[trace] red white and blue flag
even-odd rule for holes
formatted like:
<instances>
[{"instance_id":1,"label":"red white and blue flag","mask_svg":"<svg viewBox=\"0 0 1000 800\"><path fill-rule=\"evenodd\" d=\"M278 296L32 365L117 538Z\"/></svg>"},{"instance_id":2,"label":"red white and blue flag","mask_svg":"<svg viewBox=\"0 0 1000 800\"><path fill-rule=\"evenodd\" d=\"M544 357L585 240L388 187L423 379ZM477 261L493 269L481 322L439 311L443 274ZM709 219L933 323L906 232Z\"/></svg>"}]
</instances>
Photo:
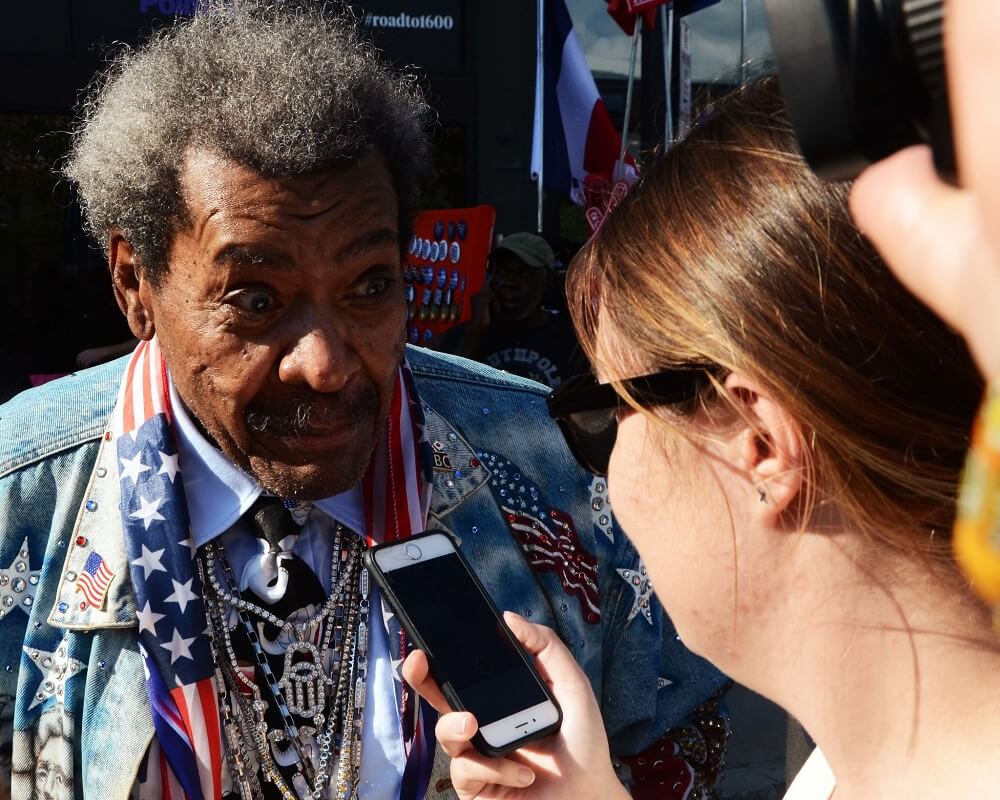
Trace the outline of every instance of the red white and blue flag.
<instances>
[{"instance_id":1,"label":"red white and blue flag","mask_svg":"<svg viewBox=\"0 0 1000 800\"><path fill-rule=\"evenodd\" d=\"M634 31L636 18L641 15L648 29L654 29L656 20L657 7L668 4L672 0L608 0L608 13L615 21L628 35L632 35Z\"/></svg>"},{"instance_id":2,"label":"red white and blue flag","mask_svg":"<svg viewBox=\"0 0 1000 800\"><path fill-rule=\"evenodd\" d=\"M106 562L95 550L88 557L76 581L76 591L82 593L87 603L92 606L99 609L103 608L108 589L115 575Z\"/></svg>"},{"instance_id":3,"label":"red white and blue flag","mask_svg":"<svg viewBox=\"0 0 1000 800\"><path fill-rule=\"evenodd\" d=\"M530 567L535 571L551 573L558 578L565 593L578 599L584 620L590 624L598 624L601 620L601 610L596 559L584 546L576 530L571 515L548 504L541 488L524 475L520 468L501 455L485 451L477 455L492 473L490 488L515 539L519 544Z\"/></svg>"},{"instance_id":4,"label":"red white and blue flag","mask_svg":"<svg viewBox=\"0 0 1000 800\"><path fill-rule=\"evenodd\" d=\"M212 657L200 579L195 569L187 506L178 472L178 454L172 429L166 368L155 340L140 343L130 360L111 421L109 437L115 440L120 478L122 522L139 617L139 640L147 677L147 687L162 768L163 798L210 800L221 796L222 744Z\"/></svg>"},{"instance_id":5,"label":"red white and blue flag","mask_svg":"<svg viewBox=\"0 0 1000 800\"><path fill-rule=\"evenodd\" d=\"M633 35L636 20L640 15L649 29L655 28L658 6L674 5L680 14L690 14L710 6L718 4L720 0L662 0L606 0L608 7L608 13L627 35Z\"/></svg>"},{"instance_id":6,"label":"red white and blue flag","mask_svg":"<svg viewBox=\"0 0 1000 800\"><path fill-rule=\"evenodd\" d=\"M544 43L536 77L536 99L531 168L533 176L542 175L545 188L560 193L579 205L588 205L588 179L610 184L624 177L627 181L635 177L634 161L627 154L624 175L618 166L621 139L600 96L563 0L545 0L544 19Z\"/></svg>"}]
</instances>

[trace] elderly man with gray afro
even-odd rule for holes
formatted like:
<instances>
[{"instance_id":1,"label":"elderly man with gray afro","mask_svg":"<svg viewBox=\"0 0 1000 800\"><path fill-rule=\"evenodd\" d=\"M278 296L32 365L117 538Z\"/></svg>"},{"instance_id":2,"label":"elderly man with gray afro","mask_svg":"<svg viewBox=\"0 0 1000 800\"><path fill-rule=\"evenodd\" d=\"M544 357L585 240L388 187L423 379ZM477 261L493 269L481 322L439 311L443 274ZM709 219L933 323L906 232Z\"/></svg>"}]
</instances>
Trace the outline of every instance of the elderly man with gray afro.
<instances>
[{"instance_id":1,"label":"elderly man with gray afro","mask_svg":"<svg viewBox=\"0 0 1000 800\"><path fill-rule=\"evenodd\" d=\"M85 99L63 171L78 189L89 229L106 252L116 298L139 344L132 354L19 395L0 409L0 696L13 698L0 722L11 760L0 764L0 796L98 799L157 798L435 798L469 794L470 775L453 774L435 739L436 712L449 709L441 696L427 703L408 687L398 667L415 646L369 580L361 559L366 548L435 528L448 534L497 606L521 615L514 632L554 630L581 664L598 699L620 780L646 797L708 797L719 779L727 728L717 700L727 681L679 643L632 545L613 519L604 481L580 471L545 409L546 387L484 366L406 346L402 252L428 171L431 114L415 79L386 68L348 13L323 3L201 2L198 12L114 59ZM547 748L559 747L559 735L526 745L516 757L531 760L536 789L560 777L545 774Z\"/></svg>"}]
</instances>

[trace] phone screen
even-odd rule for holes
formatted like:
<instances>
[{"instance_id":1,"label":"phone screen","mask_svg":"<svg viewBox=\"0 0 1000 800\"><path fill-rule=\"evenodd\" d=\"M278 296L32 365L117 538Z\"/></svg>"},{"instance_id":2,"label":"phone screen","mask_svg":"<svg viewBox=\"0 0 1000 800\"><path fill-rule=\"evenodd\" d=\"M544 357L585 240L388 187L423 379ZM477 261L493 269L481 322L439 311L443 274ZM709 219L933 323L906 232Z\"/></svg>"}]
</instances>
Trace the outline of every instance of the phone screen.
<instances>
[{"instance_id":1,"label":"phone screen","mask_svg":"<svg viewBox=\"0 0 1000 800\"><path fill-rule=\"evenodd\" d=\"M536 678L527 667L458 556L454 554L446 554L383 573L385 580L407 612L413 625L445 674L439 677L450 684L468 711L472 712L482 726L548 700Z\"/></svg>"}]
</instances>

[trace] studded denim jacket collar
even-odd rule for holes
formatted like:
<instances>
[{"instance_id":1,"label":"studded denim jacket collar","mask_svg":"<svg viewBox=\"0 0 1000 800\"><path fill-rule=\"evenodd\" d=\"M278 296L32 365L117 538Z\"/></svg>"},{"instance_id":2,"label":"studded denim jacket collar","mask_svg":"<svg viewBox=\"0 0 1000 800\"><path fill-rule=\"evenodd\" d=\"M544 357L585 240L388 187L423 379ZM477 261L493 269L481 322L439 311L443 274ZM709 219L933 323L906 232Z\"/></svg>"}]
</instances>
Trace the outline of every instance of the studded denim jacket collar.
<instances>
[{"instance_id":1,"label":"studded denim jacket collar","mask_svg":"<svg viewBox=\"0 0 1000 800\"><path fill-rule=\"evenodd\" d=\"M135 596L129 577L129 564L122 534L120 511L120 492L114 460L116 449L113 442L102 438L94 468L76 517L76 521L68 542L55 600L50 610L47 622L53 627L71 630L84 630L131 627L137 625ZM95 552L102 556L115 576L109 587L106 602L101 609L83 601L76 591L76 581L90 554Z\"/></svg>"}]
</instances>

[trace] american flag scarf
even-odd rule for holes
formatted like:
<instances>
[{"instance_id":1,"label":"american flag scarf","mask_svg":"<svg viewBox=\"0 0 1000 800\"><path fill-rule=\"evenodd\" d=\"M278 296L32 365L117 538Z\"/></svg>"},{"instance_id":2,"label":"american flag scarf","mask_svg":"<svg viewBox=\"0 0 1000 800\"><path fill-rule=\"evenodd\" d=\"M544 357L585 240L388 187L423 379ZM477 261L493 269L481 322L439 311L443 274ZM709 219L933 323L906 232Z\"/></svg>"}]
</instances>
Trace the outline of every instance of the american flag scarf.
<instances>
[{"instance_id":1,"label":"american flag scarf","mask_svg":"<svg viewBox=\"0 0 1000 800\"><path fill-rule=\"evenodd\" d=\"M105 438L116 447L121 497L121 518L138 612L140 650L144 661L157 746L150 751L158 755L160 778L164 797L173 800L217 800L221 799L223 747L208 625L197 570L170 403L168 371L156 339L139 343L129 361ZM423 415L408 365L404 362L397 373L390 421L363 479L368 541L391 541L423 530L431 502L432 470ZM406 772L425 787L433 751L432 722L422 713L423 723L413 732ZM416 796L423 788L404 780L404 794Z\"/></svg>"}]
</instances>

